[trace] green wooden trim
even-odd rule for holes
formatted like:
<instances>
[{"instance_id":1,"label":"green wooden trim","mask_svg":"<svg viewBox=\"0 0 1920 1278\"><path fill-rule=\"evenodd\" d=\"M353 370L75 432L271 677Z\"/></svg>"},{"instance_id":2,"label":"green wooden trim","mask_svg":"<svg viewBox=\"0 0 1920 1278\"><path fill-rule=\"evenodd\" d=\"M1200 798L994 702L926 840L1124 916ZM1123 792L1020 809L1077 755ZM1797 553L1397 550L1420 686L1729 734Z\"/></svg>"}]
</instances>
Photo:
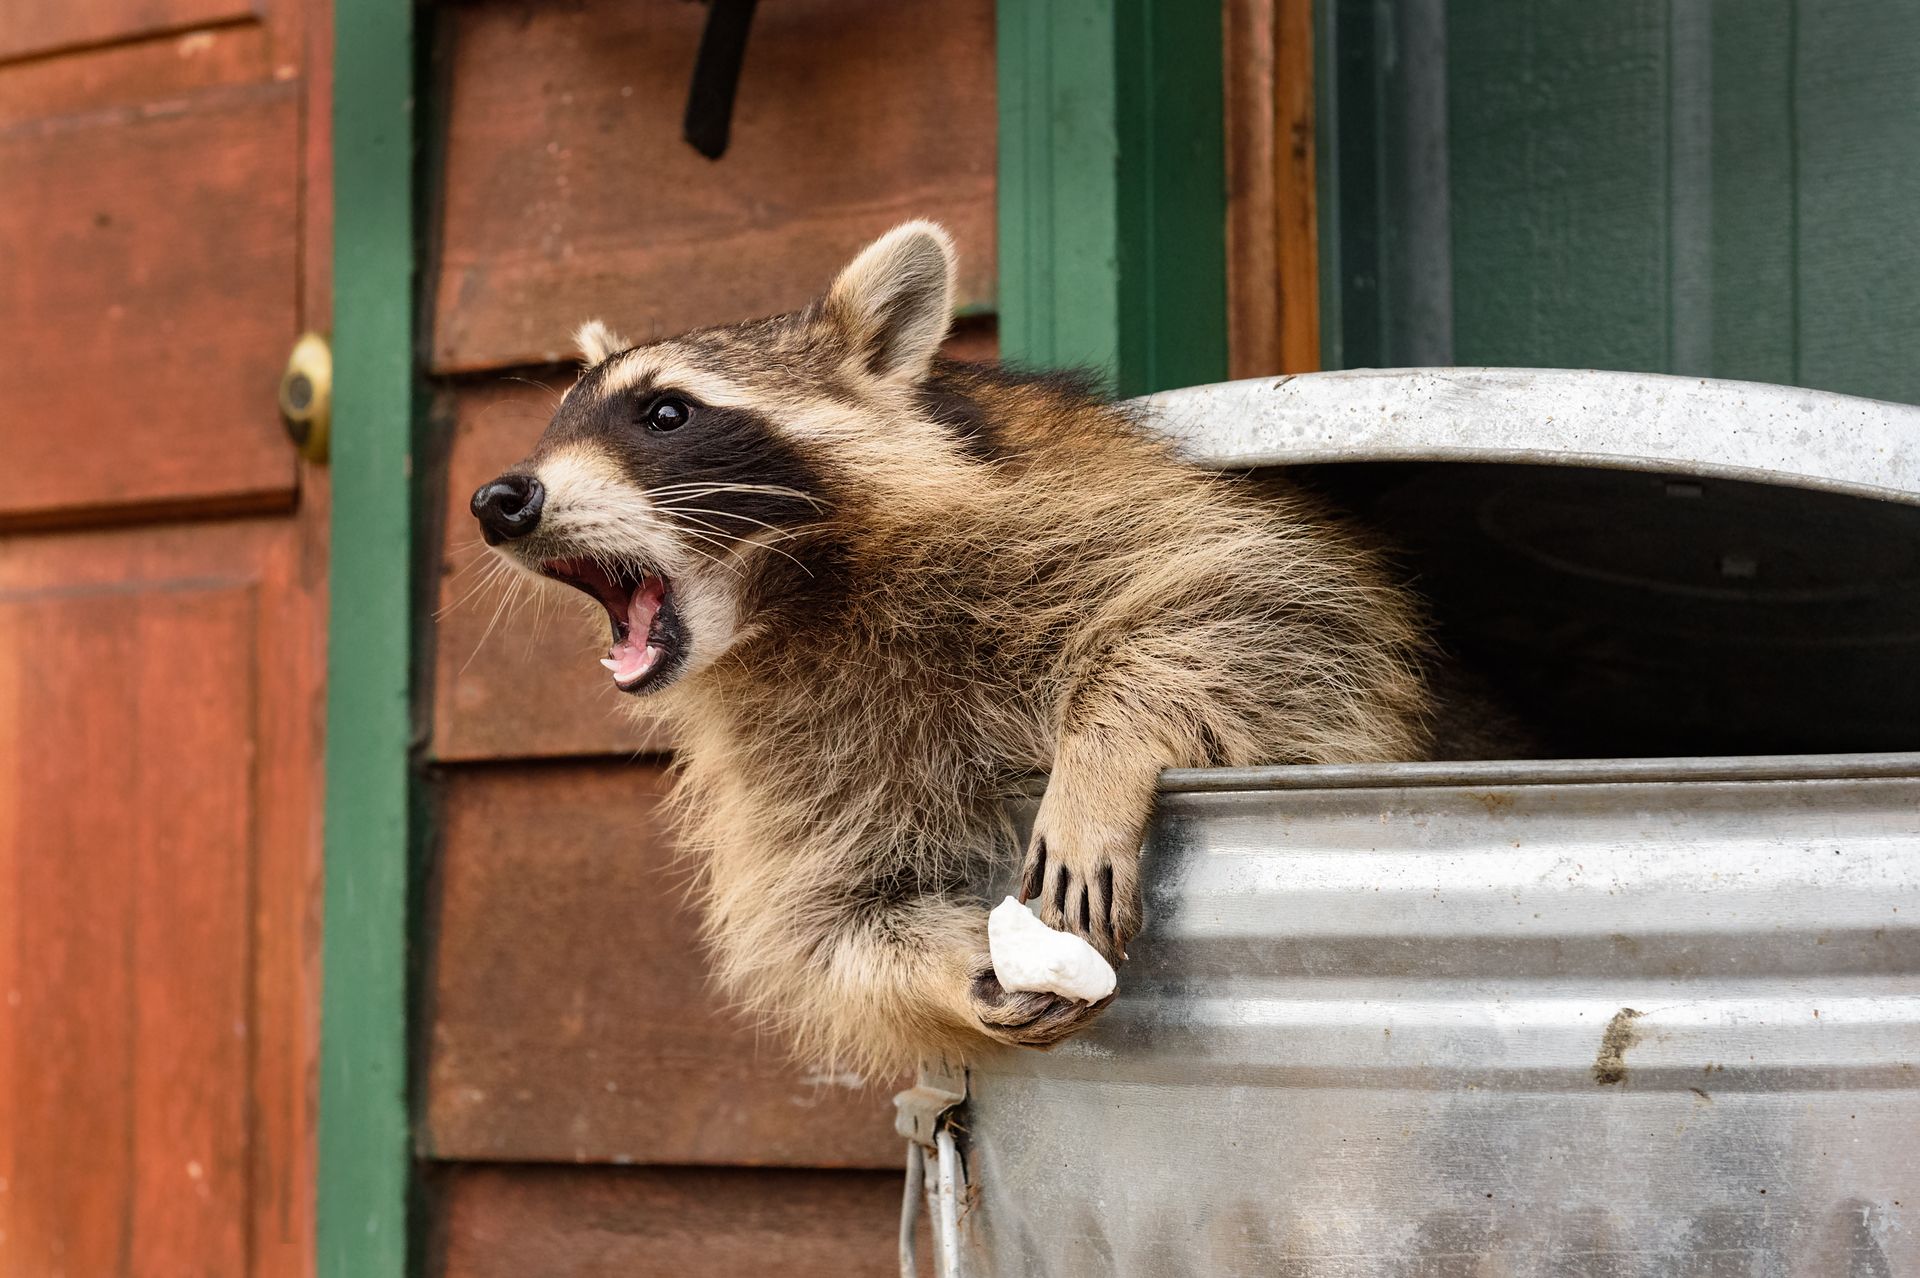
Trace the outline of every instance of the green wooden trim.
<instances>
[{"instance_id":1,"label":"green wooden trim","mask_svg":"<svg viewBox=\"0 0 1920 1278\"><path fill-rule=\"evenodd\" d=\"M1003 357L1039 367L1088 366L1112 370L1117 357L1119 225L1112 0L1000 0L997 10L999 339Z\"/></svg>"},{"instance_id":2,"label":"green wooden trim","mask_svg":"<svg viewBox=\"0 0 1920 1278\"><path fill-rule=\"evenodd\" d=\"M415 375L414 7L410 0L336 0L333 130L334 214L334 388L326 778L322 1028L318 1144L318 1272L322 1278L404 1278L409 1265L408 893L414 785L411 757L411 637Z\"/></svg>"},{"instance_id":3,"label":"green wooden trim","mask_svg":"<svg viewBox=\"0 0 1920 1278\"><path fill-rule=\"evenodd\" d=\"M1223 379L1227 371L1225 184L1221 15L1218 6L1163 0L999 0L998 13L1000 343L1007 359L1042 367L1084 366L1104 370L1120 395Z\"/></svg>"}]
</instances>

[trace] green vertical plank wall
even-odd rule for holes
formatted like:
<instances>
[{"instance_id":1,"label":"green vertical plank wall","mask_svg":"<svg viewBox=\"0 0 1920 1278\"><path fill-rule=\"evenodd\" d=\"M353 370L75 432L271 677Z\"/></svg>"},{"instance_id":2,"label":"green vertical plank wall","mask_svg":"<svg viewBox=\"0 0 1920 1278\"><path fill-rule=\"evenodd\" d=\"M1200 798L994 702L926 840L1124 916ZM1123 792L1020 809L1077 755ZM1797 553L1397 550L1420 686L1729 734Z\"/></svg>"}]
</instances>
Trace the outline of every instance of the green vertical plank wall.
<instances>
[{"instance_id":1,"label":"green vertical plank wall","mask_svg":"<svg viewBox=\"0 0 1920 1278\"><path fill-rule=\"evenodd\" d=\"M1447 363L1618 368L1794 383L1889 399L1920 400L1920 81L1920 5L1879 0L1453 0L1409 0L1389 7L1364 0L1326 0L1319 9L1328 128L1325 207L1335 224L1327 273L1332 365Z\"/></svg>"},{"instance_id":2,"label":"green vertical plank wall","mask_svg":"<svg viewBox=\"0 0 1920 1278\"><path fill-rule=\"evenodd\" d=\"M1217 6L1161 0L1001 0L998 9L1000 344L1005 359L1037 367L1086 367L1103 370L1121 395L1222 379L1227 373L1222 17Z\"/></svg>"},{"instance_id":3,"label":"green vertical plank wall","mask_svg":"<svg viewBox=\"0 0 1920 1278\"><path fill-rule=\"evenodd\" d=\"M336 0L334 126L334 394L331 453L330 590L318 1168L317 1271L321 1278L402 1278L408 1271L410 1155L407 1050L407 936L413 795L411 693L414 369L414 7L410 0Z\"/></svg>"}]
</instances>

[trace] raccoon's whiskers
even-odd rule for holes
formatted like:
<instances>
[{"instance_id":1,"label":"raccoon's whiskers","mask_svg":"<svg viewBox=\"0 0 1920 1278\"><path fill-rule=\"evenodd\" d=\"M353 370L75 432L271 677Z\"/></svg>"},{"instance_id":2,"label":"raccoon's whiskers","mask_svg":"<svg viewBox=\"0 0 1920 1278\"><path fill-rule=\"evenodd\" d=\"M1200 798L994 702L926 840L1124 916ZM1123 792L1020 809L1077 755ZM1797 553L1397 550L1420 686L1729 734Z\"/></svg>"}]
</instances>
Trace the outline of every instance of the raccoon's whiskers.
<instances>
[{"instance_id":1,"label":"raccoon's whiskers","mask_svg":"<svg viewBox=\"0 0 1920 1278\"><path fill-rule=\"evenodd\" d=\"M468 658L461 668L460 673L464 674L488 639L509 605L521 591L526 580L516 574L512 579L512 588L504 593L496 605L487 625Z\"/></svg>"},{"instance_id":2,"label":"raccoon's whiskers","mask_svg":"<svg viewBox=\"0 0 1920 1278\"><path fill-rule=\"evenodd\" d=\"M753 524L786 539L790 539L798 535L792 531L753 517L734 512L692 507L671 503L660 503L660 509L674 513L693 515L709 515L720 518L730 518ZM702 520L694 520L702 526L712 528L717 532L722 530Z\"/></svg>"},{"instance_id":3,"label":"raccoon's whiskers","mask_svg":"<svg viewBox=\"0 0 1920 1278\"><path fill-rule=\"evenodd\" d=\"M538 641L544 636L551 614L548 607L548 599L556 592L537 589L532 591L533 615L531 623L527 628L527 642L525 650L526 655L531 658Z\"/></svg>"},{"instance_id":4,"label":"raccoon's whiskers","mask_svg":"<svg viewBox=\"0 0 1920 1278\"><path fill-rule=\"evenodd\" d=\"M449 556L464 556L464 561L446 577L446 583L451 584L457 582L468 574L480 568L486 569L483 579L506 566L500 557L487 552L486 544L482 538L476 537L448 548Z\"/></svg>"},{"instance_id":5,"label":"raccoon's whiskers","mask_svg":"<svg viewBox=\"0 0 1920 1278\"><path fill-rule=\"evenodd\" d=\"M497 585L504 574L510 574L513 568L503 560L494 557L490 563L486 563L484 572L468 589L457 598L444 605L433 614L435 621L440 620L466 604L484 591ZM485 561L477 560L463 569L462 573ZM454 580L461 574L456 574Z\"/></svg>"},{"instance_id":6,"label":"raccoon's whiskers","mask_svg":"<svg viewBox=\"0 0 1920 1278\"><path fill-rule=\"evenodd\" d=\"M704 532L699 529L691 527L680 530L687 535L718 548L722 552L719 556L689 545L689 547L709 562L725 568L737 576L743 575L741 568L726 556L733 549L734 541L726 540L716 532Z\"/></svg>"},{"instance_id":7,"label":"raccoon's whiskers","mask_svg":"<svg viewBox=\"0 0 1920 1278\"><path fill-rule=\"evenodd\" d=\"M449 546L448 550L455 554L464 554L477 551L485 552L486 544L484 538L480 536L475 536ZM461 571L465 570L481 560L481 556L475 556L469 559L465 567Z\"/></svg>"},{"instance_id":8,"label":"raccoon's whiskers","mask_svg":"<svg viewBox=\"0 0 1920 1278\"><path fill-rule=\"evenodd\" d=\"M805 502L818 510L828 504L816 496L790 487L774 485L735 483L718 481L695 481L685 483L664 485L648 490L646 494L649 500L658 502L663 497L690 499L728 493L786 497Z\"/></svg>"},{"instance_id":9,"label":"raccoon's whiskers","mask_svg":"<svg viewBox=\"0 0 1920 1278\"><path fill-rule=\"evenodd\" d=\"M589 550L587 554L601 569L613 575L617 575L628 568L629 562L623 558L615 558ZM726 569L739 575L740 570L721 556L717 556L696 546L690 546L686 548L700 556L703 561ZM623 545L617 553L624 556L629 553Z\"/></svg>"},{"instance_id":10,"label":"raccoon's whiskers","mask_svg":"<svg viewBox=\"0 0 1920 1278\"><path fill-rule=\"evenodd\" d=\"M741 519L759 526L780 539L793 539L797 533L736 513L662 504L661 509L684 518L683 531L692 536L699 536L711 543L723 545L730 549L735 546L759 546L787 558L811 577L811 570L795 556L779 547L761 534L737 534L697 517L696 513Z\"/></svg>"},{"instance_id":11,"label":"raccoon's whiskers","mask_svg":"<svg viewBox=\"0 0 1920 1278\"><path fill-rule=\"evenodd\" d=\"M757 534L739 535L694 518L689 517L687 523L699 527L681 527L683 532L731 549L740 546L763 548L788 559L809 576L813 575L807 565L795 556ZM776 532L790 537L794 535L775 528Z\"/></svg>"},{"instance_id":12,"label":"raccoon's whiskers","mask_svg":"<svg viewBox=\"0 0 1920 1278\"><path fill-rule=\"evenodd\" d=\"M502 381L522 384L543 391L550 397L552 409L557 411L565 393L546 384L523 377L509 375L501 378Z\"/></svg>"}]
</instances>

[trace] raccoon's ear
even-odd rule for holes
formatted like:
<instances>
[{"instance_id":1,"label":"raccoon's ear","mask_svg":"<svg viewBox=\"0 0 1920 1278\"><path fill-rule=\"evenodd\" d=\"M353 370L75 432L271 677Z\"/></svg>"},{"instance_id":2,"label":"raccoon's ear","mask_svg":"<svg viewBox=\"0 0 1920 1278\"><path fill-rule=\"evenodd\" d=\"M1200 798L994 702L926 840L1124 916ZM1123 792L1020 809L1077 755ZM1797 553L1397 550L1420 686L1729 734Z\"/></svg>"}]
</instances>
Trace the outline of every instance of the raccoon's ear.
<instances>
[{"instance_id":1,"label":"raccoon's ear","mask_svg":"<svg viewBox=\"0 0 1920 1278\"><path fill-rule=\"evenodd\" d=\"M576 331L574 339L584 364L589 368L602 362L612 355L630 348L632 344L619 335L611 331L602 321L595 319L582 324Z\"/></svg>"},{"instance_id":2,"label":"raccoon's ear","mask_svg":"<svg viewBox=\"0 0 1920 1278\"><path fill-rule=\"evenodd\" d=\"M862 251L838 276L827 295L827 309L844 328L867 373L886 381L911 385L923 379L950 327L954 290L955 254L951 238L943 228L927 220L899 225Z\"/></svg>"}]
</instances>

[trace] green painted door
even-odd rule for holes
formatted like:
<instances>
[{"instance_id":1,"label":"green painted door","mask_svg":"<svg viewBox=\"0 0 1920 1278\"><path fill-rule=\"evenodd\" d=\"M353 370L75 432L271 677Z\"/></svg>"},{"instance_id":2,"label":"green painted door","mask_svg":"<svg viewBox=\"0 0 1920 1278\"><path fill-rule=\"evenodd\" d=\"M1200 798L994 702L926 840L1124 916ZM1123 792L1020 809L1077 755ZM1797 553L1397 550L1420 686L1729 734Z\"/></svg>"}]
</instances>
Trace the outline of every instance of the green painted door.
<instances>
[{"instance_id":1,"label":"green painted door","mask_svg":"<svg viewBox=\"0 0 1920 1278\"><path fill-rule=\"evenodd\" d=\"M1323 0L1320 12L1323 125L1327 366L1435 364L1601 367L1801 384L1897 401L1920 397L1920 4L1878 0L1410 0Z\"/></svg>"}]
</instances>

